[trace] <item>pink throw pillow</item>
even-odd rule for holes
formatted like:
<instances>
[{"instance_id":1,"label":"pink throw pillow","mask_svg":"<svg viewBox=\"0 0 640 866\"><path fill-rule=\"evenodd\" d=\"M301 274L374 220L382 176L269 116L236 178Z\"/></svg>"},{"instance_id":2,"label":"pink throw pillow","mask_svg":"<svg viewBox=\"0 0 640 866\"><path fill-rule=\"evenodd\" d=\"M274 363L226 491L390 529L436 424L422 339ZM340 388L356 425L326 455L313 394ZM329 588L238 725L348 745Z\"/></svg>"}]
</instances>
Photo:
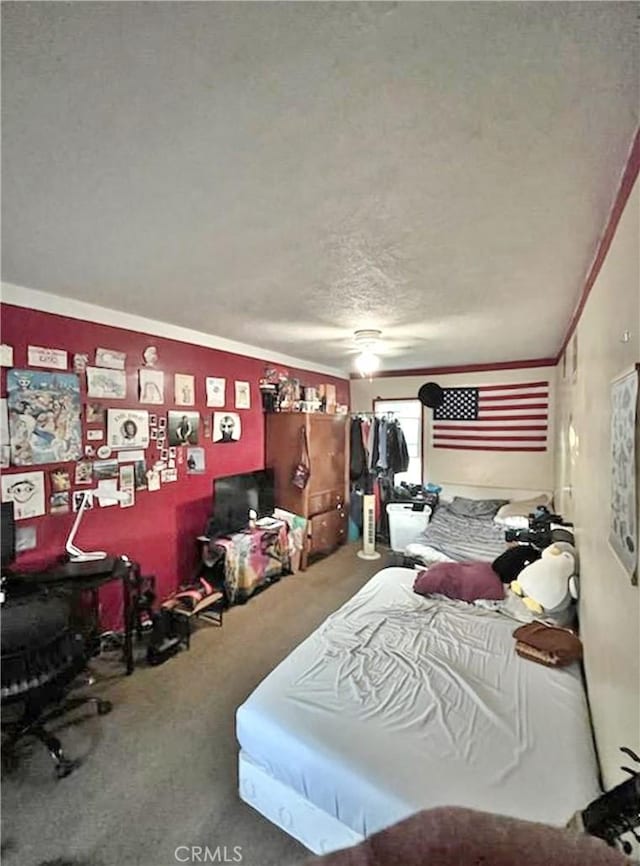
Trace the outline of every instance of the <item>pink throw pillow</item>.
<instances>
[{"instance_id":1,"label":"pink throw pillow","mask_svg":"<svg viewBox=\"0 0 640 866\"><path fill-rule=\"evenodd\" d=\"M415 592L422 595L440 594L450 598L471 602L478 599L499 600L504 599L504 587L499 577L488 562L444 562L434 564L429 568L419 572L413 587Z\"/></svg>"}]
</instances>

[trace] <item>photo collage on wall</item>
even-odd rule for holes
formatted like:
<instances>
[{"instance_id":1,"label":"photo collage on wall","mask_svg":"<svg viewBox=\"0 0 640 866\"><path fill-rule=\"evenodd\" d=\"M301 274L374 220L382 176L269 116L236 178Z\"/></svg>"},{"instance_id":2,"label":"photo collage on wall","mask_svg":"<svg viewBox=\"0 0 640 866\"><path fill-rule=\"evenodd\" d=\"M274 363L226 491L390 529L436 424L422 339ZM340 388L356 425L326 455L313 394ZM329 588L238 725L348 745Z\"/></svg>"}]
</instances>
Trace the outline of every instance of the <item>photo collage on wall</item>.
<instances>
[{"instance_id":1,"label":"photo collage on wall","mask_svg":"<svg viewBox=\"0 0 640 866\"><path fill-rule=\"evenodd\" d=\"M0 455L2 468L11 470L2 477L2 501L13 501L16 520L76 512L90 491L86 507L118 505L124 508L134 506L139 491L156 492L165 484L207 473L207 443L233 445L241 441L243 426L242 412L251 409L251 383L246 380L232 380L227 388L227 378L219 376L198 377L186 371L170 373L162 369L162 359L156 346L145 346L134 372L125 352L106 346L74 352L47 346L27 346L22 365L14 366L14 347L3 344L7 396L0 401ZM203 415L196 407L200 398L212 412ZM116 490L127 495L115 498ZM162 411L168 401L173 407Z\"/></svg>"}]
</instances>

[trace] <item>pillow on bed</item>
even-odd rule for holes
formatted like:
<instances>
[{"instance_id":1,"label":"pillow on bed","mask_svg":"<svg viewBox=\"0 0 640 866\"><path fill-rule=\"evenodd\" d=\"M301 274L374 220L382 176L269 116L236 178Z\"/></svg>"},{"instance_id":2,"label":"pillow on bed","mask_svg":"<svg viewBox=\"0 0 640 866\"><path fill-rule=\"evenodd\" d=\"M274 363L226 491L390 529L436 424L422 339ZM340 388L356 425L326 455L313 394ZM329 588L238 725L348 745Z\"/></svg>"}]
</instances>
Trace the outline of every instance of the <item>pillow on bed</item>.
<instances>
[{"instance_id":1,"label":"pillow on bed","mask_svg":"<svg viewBox=\"0 0 640 866\"><path fill-rule=\"evenodd\" d=\"M501 507L509 503L509 500L501 499L472 499L456 496L448 506L449 511L457 516L473 518L493 518Z\"/></svg>"},{"instance_id":2,"label":"pillow on bed","mask_svg":"<svg viewBox=\"0 0 640 866\"><path fill-rule=\"evenodd\" d=\"M493 570L490 563L482 562L444 562L434 564L429 568L419 572L414 582L413 588L415 592L422 595L439 594L450 598L470 602L480 599L500 600L504 599L504 587L498 576Z\"/></svg>"},{"instance_id":3,"label":"pillow on bed","mask_svg":"<svg viewBox=\"0 0 640 866\"><path fill-rule=\"evenodd\" d=\"M549 506L551 502L551 497L547 493L527 500L513 501L506 503L498 510L494 521L519 528L512 520L514 518L527 519L530 512L534 512L536 508L543 506ZM528 525L528 521L525 525Z\"/></svg>"}]
</instances>

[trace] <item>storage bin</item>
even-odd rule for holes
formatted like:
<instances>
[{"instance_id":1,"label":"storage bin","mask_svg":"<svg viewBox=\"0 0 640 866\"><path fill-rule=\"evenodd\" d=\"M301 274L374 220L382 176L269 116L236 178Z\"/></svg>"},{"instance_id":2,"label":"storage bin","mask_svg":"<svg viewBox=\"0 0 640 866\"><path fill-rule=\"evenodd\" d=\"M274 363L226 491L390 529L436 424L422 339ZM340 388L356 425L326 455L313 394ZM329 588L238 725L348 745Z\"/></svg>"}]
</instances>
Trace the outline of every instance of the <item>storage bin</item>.
<instances>
[{"instance_id":1,"label":"storage bin","mask_svg":"<svg viewBox=\"0 0 640 866\"><path fill-rule=\"evenodd\" d=\"M396 503L389 503L386 508L389 525L390 546L394 552L403 552L408 544L416 541L421 532L425 530L431 515L431 508L425 504L423 510L414 510L415 506L410 502L400 502Z\"/></svg>"}]
</instances>

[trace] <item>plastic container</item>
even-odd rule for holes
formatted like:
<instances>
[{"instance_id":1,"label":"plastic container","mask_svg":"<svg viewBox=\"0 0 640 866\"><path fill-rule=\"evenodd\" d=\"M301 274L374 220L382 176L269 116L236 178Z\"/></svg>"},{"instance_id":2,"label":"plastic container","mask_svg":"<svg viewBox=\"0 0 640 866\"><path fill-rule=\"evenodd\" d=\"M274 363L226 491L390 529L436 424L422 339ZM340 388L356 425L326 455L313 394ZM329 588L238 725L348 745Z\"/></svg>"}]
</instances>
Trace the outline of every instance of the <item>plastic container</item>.
<instances>
[{"instance_id":1,"label":"plastic container","mask_svg":"<svg viewBox=\"0 0 640 866\"><path fill-rule=\"evenodd\" d=\"M431 508L425 504L423 510L414 510L415 506L410 501L400 503L389 503L386 507L389 525L390 546L394 552L403 552L408 544L417 540L419 535L424 531L430 519L431 513Z\"/></svg>"}]
</instances>

